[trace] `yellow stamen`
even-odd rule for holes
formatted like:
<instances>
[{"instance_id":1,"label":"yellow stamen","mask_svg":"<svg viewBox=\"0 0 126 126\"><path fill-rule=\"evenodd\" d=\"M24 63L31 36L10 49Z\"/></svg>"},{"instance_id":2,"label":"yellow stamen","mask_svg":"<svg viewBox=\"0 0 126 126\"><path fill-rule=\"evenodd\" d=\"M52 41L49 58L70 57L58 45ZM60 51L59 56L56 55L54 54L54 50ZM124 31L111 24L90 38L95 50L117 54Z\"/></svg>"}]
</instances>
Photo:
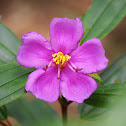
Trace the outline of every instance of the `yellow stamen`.
<instances>
[{"instance_id":1,"label":"yellow stamen","mask_svg":"<svg viewBox=\"0 0 126 126\"><path fill-rule=\"evenodd\" d=\"M57 52L59 53L56 53L52 55L53 59L53 61L57 64L63 65L66 61L70 61L68 60L72 57L68 55L65 55L61 52Z\"/></svg>"}]
</instances>

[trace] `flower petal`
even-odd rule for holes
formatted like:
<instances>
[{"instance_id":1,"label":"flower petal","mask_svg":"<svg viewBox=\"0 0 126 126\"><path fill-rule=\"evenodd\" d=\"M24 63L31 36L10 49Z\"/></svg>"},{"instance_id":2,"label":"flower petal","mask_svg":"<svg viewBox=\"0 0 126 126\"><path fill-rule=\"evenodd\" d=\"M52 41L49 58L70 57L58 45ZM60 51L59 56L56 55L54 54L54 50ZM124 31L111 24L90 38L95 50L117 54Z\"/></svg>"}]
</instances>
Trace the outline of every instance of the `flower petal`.
<instances>
[{"instance_id":1,"label":"flower petal","mask_svg":"<svg viewBox=\"0 0 126 126\"><path fill-rule=\"evenodd\" d=\"M62 79L60 83L60 90L62 94L67 100L74 101L78 103L82 103L85 99L89 98L90 95L96 90L97 86L97 84L95 80L88 75L86 75L82 73L78 72L74 72L70 69L67 67L65 67L62 72L61 75L61 79Z\"/></svg>"},{"instance_id":2,"label":"flower petal","mask_svg":"<svg viewBox=\"0 0 126 126\"><path fill-rule=\"evenodd\" d=\"M28 67L33 68L33 67L37 68L41 68L46 66L47 65L48 65L52 58L52 54L55 53L51 50L51 46L50 42L49 42L40 34L36 32L29 32L29 33L22 35L22 44L19 48L18 54L17 56L17 60L19 63L20 64L26 67Z\"/></svg>"},{"instance_id":3,"label":"flower petal","mask_svg":"<svg viewBox=\"0 0 126 126\"><path fill-rule=\"evenodd\" d=\"M100 40L96 38L92 38L94 39L91 39L86 42L71 53L71 61L78 69L82 69L81 71L87 74L95 73L100 71L106 68L108 64L108 60L109 61L105 56L105 51Z\"/></svg>"},{"instance_id":4,"label":"flower petal","mask_svg":"<svg viewBox=\"0 0 126 126\"><path fill-rule=\"evenodd\" d=\"M42 70L43 69L38 69L30 74L26 83L25 87L26 91L32 93L37 98L44 100L48 102L53 102L57 101L57 100L59 96L59 79L57 79L57 69L56 67L52 67L50 68L46 71Z\"/></svg>"},{"instance_id":5,"label":"flower petal","mask_svg":"<svg viewBox=\"0 0 126 126\"><path fill-rule=\"evenodd\" d=\"M83 30L84 32L82 21L78 18L73 19L65 18L56 18L52 19L52 20L50 24L50 28L49 26L51 39L52 48L57 52L59 52L59 51L64 53L65 54L69 54L73 49L77 48L79 42L83 35Z\"/></svg>"}]
</instances>

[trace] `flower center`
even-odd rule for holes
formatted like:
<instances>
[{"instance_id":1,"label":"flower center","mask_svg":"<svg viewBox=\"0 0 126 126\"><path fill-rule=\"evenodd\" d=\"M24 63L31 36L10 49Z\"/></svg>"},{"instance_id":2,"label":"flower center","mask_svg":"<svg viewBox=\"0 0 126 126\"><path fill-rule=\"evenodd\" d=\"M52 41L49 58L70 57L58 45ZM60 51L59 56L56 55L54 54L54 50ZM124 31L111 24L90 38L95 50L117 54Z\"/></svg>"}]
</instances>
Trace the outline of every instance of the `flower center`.
<instances>
[{"instance_id":1,"label":"flower center","mask_svg":"<svg viewBox=\"0 0 126 126\"><path fill-rule=\"evenodd\" d=\"M64 65L64 64L67 60L68 62L71 57L72 56L67 55L65 55L61 52L57 52L59 53L56 53L52 55L53 59L53 63L54 61L55 63L60 65Z\"/></svg>"}]
</instances>

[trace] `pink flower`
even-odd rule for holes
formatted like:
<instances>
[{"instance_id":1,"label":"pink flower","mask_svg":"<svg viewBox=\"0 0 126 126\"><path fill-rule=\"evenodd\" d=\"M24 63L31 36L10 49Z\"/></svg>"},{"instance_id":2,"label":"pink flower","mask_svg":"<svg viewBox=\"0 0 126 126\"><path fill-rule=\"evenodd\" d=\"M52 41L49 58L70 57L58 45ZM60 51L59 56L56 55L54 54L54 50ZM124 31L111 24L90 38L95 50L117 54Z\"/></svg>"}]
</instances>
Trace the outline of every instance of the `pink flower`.
<instances>
[{"instance_id":1,"label":"pink flower","mask_svg":"<svg viewBox=\"0 0 126 126\"><path fill-rule=\"evenodd\" d=\"M77 102L81 103L91 95L97 88L97 84L94 79L89 76L88 74L96 73L106 68L109 60L105 56L105 52L103 48L102 44L100 40L96 38L91 39L87 41L82 45L78 47L78 44L83 35L84 31L82 21L78 18L74 19L64 18L54 18L51 22L49 27L50 33L50 38L51 36L50 42L43 36L41 34L34 32L30 32L26 34L22 35L22 44L19 49L17 57L17 61L23 66L32 68L34 67L37 69L29 75L28 79L25 86L26 91L32 93L37 98L44 100L48 102L54 102L58 99L59 95L59 88L64 98L65 97L68 100Z\"/></svg>"}]
</instances>

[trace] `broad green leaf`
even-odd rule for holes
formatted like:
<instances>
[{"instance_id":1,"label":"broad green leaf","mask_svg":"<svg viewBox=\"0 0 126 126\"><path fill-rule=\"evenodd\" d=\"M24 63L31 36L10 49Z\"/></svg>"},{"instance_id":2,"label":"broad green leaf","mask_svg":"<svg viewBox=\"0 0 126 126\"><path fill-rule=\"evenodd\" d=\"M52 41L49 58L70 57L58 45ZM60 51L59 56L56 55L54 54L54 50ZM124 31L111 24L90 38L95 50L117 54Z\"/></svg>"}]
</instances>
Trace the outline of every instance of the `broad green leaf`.
<instances>
[{"instance_id":1,"label":"broad green leaf","mask_svg":"<svg viewBox=\"0 0 126 126\"><path fill-rule=\"evenodd\" d=\"M84 37L83 42L82 40L81 44L88 40L92 38L97 38L101 39L114 29L119 23L126 15L126 1L124 0L94 0L92 5L88 10L86 14L84 14L84 15L81 19L83 23L84 29L91 28L93 28L85 34Z\"/></svg>"},{"instance_id":2,"label":"broad green leaf","mask_svg":"<svg viewBox=\"0 0 126 126\"><path fill-rule=\"evenodd\" d=\"M14 61L16 60L16 56L18 51L19 45L20 47L21 42L16 36L15 34L14 36L14 32L13 34L11 30L10 30L4 25L0 22L0 65L5 63Z\"/></svg>"},{"instance_id":3,"label":"broad green leaf","mask_svg":"<svg viewBox=\"0 0 126 126\"><path fill-rule=\"evenodd\" d=\"M86 121L80 126L86 126L84 125L91 126L126 126L126 118L125 120L126 114L126 94L122 97L123 96L121 96L119 101L113 106L111 107L113 108L108 109L110 110L106 112L102 115L100 117L98 120ZM126 90L124 91L126 92Z\"/></svg>"},{"instance_id":4,"label":"broad green leaf","mask_svg":"<svg viewBox=\"0 0 126 126\"><path fill-rule=\"evenodd\" d=\"M26 92L24 88L25 83L27 79L28 75L32 70L21 66L16 62L16 56L20 45L21 45L21 42L12 31L0 22L0 66L0 94L1 92L0 99L0 106L4 105L5 104L18 98ZM15 62L13 62L14 60Z\"/></svg>"},{"instance_id":5,"label":"broad green leaf","mask_svg":"<svg viewBox=\"0 0 126 126\"><path fill-rule=\"evenodd\" d=\"M104 87L100 86L98 88L89 98L84 101L85 103L93 106L98 107L104 108L109 107L113 105L117 102L120 97L120 95L124 95L122 94L122 90L126 89L126 88L125 84L119 83L112 83L114 84L110 84L105 86Z\"/></svg>"},{"instance_id":6,"label":"broad green leaf","mask_svg":"<svg viewBox=\"0 0 126 126\"><path fill-rule=\"evenodd\" d=\"M33 69L22 67L24 66L20 66L16 61L14 62L8 63L0 66L0 94L1 92L0 97L0 106L1 106L18 98L24 94L25 93L26 93L24 86L27 80L28 75L34 70Z\"/></svg>"},{"instance_id":7,"label":"broad green leaf","mask_svg":"<svg viewBox=\"0 0 126 126\"><path fill-rule=\"evenodd\" d=\"M90 99L87 99L83 102L85 103L80 104L78 108L79 109L80 117L84 119L90 119L95 118L95 119L104 113L108 111L110 107L114 106L117 102L118 100L119 102L120 97L124 95L122 92L124 91L122 90L126 90L126 84L124 83L125 84L119 83L112 83L114 84L105 85L104 88L104 90L102 86L99 86L97 90L88 98Z\"/></svg>"},{"instance_id":8,"label":"broad green leaf","mask_svg":"<svg viewBox=\"0 0 126 126\"><path fill-rule=\"evenodd\" d=\"M6 107L7 106L4 106L0 107L0 120L6 120L8 115L8 113Z\"/></svg>"},{"instance_id":9,"label":"broad green leaf","mask_svg":"<svg viewBox=\"0 0 126 126\"><path fill-rule=\"evenodd\" d=\"M101 77L96 73L92 74L89 74L90 76L101 83L102 81Z\"/></svg>"},{"instance_id":10,"label":"broad green leaf","mask_svg":"<svg viewBox=\"0 0 126 126\"><path fill-rule=\"evenodd\" d=\"M104 113L109 109L105 108L101 108L92 106L85 103L81 103L83 104L79 104L78 110L80 114L80 118L87 120L92 119L94 119L95 117L95 119L101 115L102 114Z\"/></svg>"},{"instance_id":11,"label":"broad green leaf","mask_svg":"<svg viewBox=\"0 0 126 126\"><path fill-rule=\"evenodd\" d=\"M45 102L41 100L37 99L35 99L31 101L27 101L27 100L23 98L19 98L21 99L18 99L12 102L7 105L8 111L8 115L14 117L21 125L22 126L60 126L61 124L60 119L55 111Z\"/></svg>"},{"instance_id":12,"label":"broad green leaf","mask_svg":"<svg viewBox=\"0 0 126 126\"><path fill-rule=\"evenodd\" d=\"M108 101L110 101L110 105L111 104L111 100L116 100L119 93L118 88L119 90L119 87L123 89L123 87L121 87L126 80L126 54L118 59L106 69L100 74L101 79L102 77L102 82L103 88L102 86L98 86L98 88L91 98L90 98L84 101L90 105L85 104L85 103L80 104L78 108L79 108L79 110L81 118L88 119L98 116L104 113L107 110L104 108L98 108L101 107L107 107L103 105L105 101L105 104L109 105ZM119 82L120 84L120 85L118 84ZM94 97L96 98L92 99ZM98 113L95 112L97 111ZM98 92L98 96L97 94Z\"/></svg>"},{"instance_id":13,"label":"broad green leaf","mask_svg":"<svg viewBox=\"0 0 126 126\"><path fill-rule=\"evenodd\" d=\"M100 75L100 77L101 77L103 81L103 85L107 85L111 83L119 82L123 82L122 83L126 81L126 55L124 55L119 58L113 63L103 71Z\"/></svg>"}]
</instances>

